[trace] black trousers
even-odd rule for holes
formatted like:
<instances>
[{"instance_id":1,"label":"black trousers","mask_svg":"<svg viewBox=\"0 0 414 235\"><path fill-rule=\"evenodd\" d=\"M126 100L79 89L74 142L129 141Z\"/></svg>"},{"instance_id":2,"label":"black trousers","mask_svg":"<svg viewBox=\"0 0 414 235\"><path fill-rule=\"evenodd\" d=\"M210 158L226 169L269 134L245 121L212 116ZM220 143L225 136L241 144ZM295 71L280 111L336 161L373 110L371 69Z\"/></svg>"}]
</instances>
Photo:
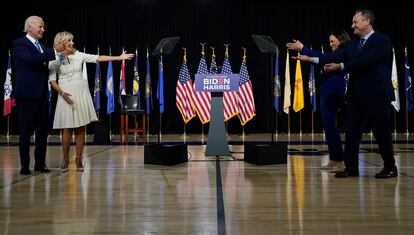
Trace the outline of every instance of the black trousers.
<instances>
[{"instance_id":1,"label":"black trousers","mask_svg":"<svg viewBox=\"0 0 414 235\"><path fill-rule=\"evenodd\" d=\"M372 131L378 145L381 156L384 162L384 167L387 169L392 170L396 169L394 156L393 153L393 147L390 123L390 111L391 103L383 103L366 106L361 103L358 99L353 99L348 105L346 121L345 149L345 164L348 169L358 169L359 153L360 142L362 137L363 125L366 124Z\"/></svg>"},{"instance_id":2,"label":"black trousers","mask_svg":"<svg viewBox=\"0 0 414 235\"><path fill-rule=\"evenodd\" d=\"M38 100L25 100L17 99L17 105L19 121L19 148L21 164L21 168L29 168L30 162L30 138L35 130L35 148L34 152L35 160L35 168L43 168L45 165L45 160L47 144L48 130L49 123L48 102L48 98L43 98Z\"/></svg>"}]
</instances>

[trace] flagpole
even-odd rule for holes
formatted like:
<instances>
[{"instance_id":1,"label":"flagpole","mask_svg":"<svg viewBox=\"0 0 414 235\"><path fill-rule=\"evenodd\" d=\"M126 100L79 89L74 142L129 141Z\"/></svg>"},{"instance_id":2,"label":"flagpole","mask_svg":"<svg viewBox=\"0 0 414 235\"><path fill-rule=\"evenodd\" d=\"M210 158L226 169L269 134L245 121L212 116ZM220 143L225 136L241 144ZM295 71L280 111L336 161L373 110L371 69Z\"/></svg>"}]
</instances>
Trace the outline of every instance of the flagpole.
<instances>
[{"instance_id":1,"label":"flagpole","mask_svg":"<svg viewBox=\"0 0 414 235\"><path fill-rule=\"evenodd\" d=\"M111 112L109 115L109 135L110 143L112 142L112 138L111 123ZM109 46L109 54L111 57L111 46ZM112 84L113 82L113 77L112 79ZM108 69L109 71L109 68Z\"/></svg>"},{"instance_id":2,"label":"flagpole","mask_svg":"<svg viewBox=\"0 0 414 235\"><path fill-rule=\"evenodd\" d=\"M405 114L406 118L406 134L408 137L409 133L409 129L408 124L409 126L408 117L408 101L409 103L407 96L406 98L406 108L405 112L406 116Z\"/></svg>"},{"instance_id":3,"label":"flagpole","mask_svg":"<svg viewBox=\"0 0 414 235\"><path fill-rule=\"evenodd\" d=\"M409 126L408 117L408 104L409 100L408 99L408 95L406 95L406 107L405 111L406 121L406 134L408 137L409 133L409 128L408 124ZM407 70L407 66L409 66L408 63L406 65L406 61L407 63L408 62L407 55L407 47L405 47L405 62L404 61L405 66L405 70ZM409 90L405 92L407 93L405 94L407 94L408 91L411 91ZM407 87L404 88L407 89ZM405 79L407 79L406 77Z\"/></svg>"},{"instance_id":4,"label":"flagpole","mask_svg":"<svg viewBox=\"0 0 414 235\"><path fill-rule=\"evenodd\" d=\"M312 136L313 138L314 130L314 108L313 108L316 104L315 105L312 97L311 95L311 130ZM310 70L313 71L312 75L313 77L313 81L308 81L308 85L310 83L312 84L311 88L310 88L313 93L314 86L314 70ZM310 49L313 50L312 46L311 45ZM311 75L310 74L309 79L311 79ZM315 93L312 94L315 95ZM313 68L312 66L311 68ZM316 92L316 89L315 90ZM315 100L316 102L316 99ZM312 142L313 144L313 141Z\"/></svg>"},{"instance_id":5,"label":"flagpole","mask_svg":"<svg viewBox=\"0 0 414 235\"><path fill-rule=\"evenodd\" d=\"M275 138L277 141L278 137L278 114L276 111L275 118Z\"/></svg>"},{"instance_id":6,"label":"flagpole","mask_svg":"<svg viewBox=\"0 0 414 235\"><path fill-rule=\"evenodd\" d=\"M186 123L184 123L184 135L183 138L185 144L186 142Z\"/></svg>"},{"instance_id":7,"label":"flagpole","mask_svg":"<svg viewBox=\"0 0 414 235\"><path fill-rule=\"evenodd\" d=\"M10 120L9 122L10 113L7 117L7 135L6 133L7 142L9 142L9 137L10 139L9 132L9 127L10 129L9 124Z\"/></svg>"},{"instance_id":8,"label":"flagpole","mask_svg":"<svg viewBox=\"0 0 414 235\"><path fill-rule=\"evenodd\" d=\"M276 71L274 72L275 76L273 76L273 89L271 94L273 94L272 100L273 104L273 106L275 106L275 97L274 99L275 93L275 88L276 80L279 79L278 88L279 93L280 95L278 104L279 103L280 103L281 91L280 82L280 78L277 78L278 75L279 77L279 70L278 68L277 74ZM276 109L275 116L275 138L277 141L278 137L278 119L279 113L278 109ZM275 64L279 69L279 60L278 61L279 56L279 49L277 45L276 47L276 51L277 65L275 61ZM270 59L273 60L273 59L274 58ZM276 70L276 68L273 69ZM277 105L278 107L279 105L279 104ZM274 108L276 108L275 107L271 107Z\"/></svg>"},{"instance_id":9,"label":"flagpole","mask_svg":"<svg viewBox=\"0 0 414 235\"><path fill-rule=\"evenodd\" d=\"M408 97L406 94L406 107L405 111L406 121L406 133L407 137L409 135L408 118ZM407 58L407 47L405 47L405 58ZM407 62L404 62L405 66L407 66L406 63ZM405 89L407 89L406 86Z\"/></svg>"},{"instance_id":10,"label":"flagpole","mask_svg":"<svg viewBox=\"0 0 414 235\"><path fill-rule=\"evenodd\" d=\"M161 140L161 134L162 122L162 118L161 105L164 105L163 103L161 104L161 96L164 96L160 94L164 91L162 90L161 92L161 84L158 84L157 94L159 94L159 129L158 140L158 144L160 144ZM161 47L160 52L159 63L161 63L161 69L159 64L159 78L158 83L163 82L163 79L161 82L160 75L161 77L161 72L163 72L163 61L161 61L163 50ZM163 100L162 102L164 102Z\"/></svg>"},{"instance_id":11,"label":"flagpole","mask_svg":"<svg viewBox=\"0 0 414 235\"><path fill-rule=\"evenodd\" d=\"M109 134L110 144L112 141L112 137L111 122L111 113L109 116Z\"/></svg>"},{"instance_id":12,"label":"flagpole","mask_svg":"<svg viewBox=\"0 0 414 235\"><path fill-rule=\"evenodd\" d=\"M271 143L274 143L274 136L273 131L274 130L276 134L277 134L277 124L276 124L275 123L275 128L273 129L273 125L272 122L274 115L274 98L272 94L274 93L274 81L272 81L270 87L271 91L270 93L271 103L270 101L271 107L270 113L271 131ZM274 79L271 79L271 81L275 79L277 79L272 75L274 74L273 59L273 54L270 54L270 72L271 70L270 76ZM277 114L276 115L275 122L277 123ZM276 50L278 50L277 48Z\"/></svg>"},{"instance_id":13,"label":"flagpole","mask_svg":"<svg viewBox=\"0 0 414 235\"><path fill-rule=\"evenodd\" d=\"M299 133L301 137L302 135L302 114L301 116L302 112L300 109L299 113L299 117L300 121L299 119L300 128L300 132Z\"/></svg>"},{"instance_id":14,"label":"flagpole","mask_svg":"<svg viewBox=\"0 0 414 235\"><path fill-rule=\"evenodd\" d=\"M245 138L245 130L243 125L242 130L242 140L244 146Z\"/></svg>"},{"instance_id":15,"label":"flagpole","mask_svg":"<svg viewBox=\"0 0 414 235\"><path fill-rule=\"evenodd\" d=\"M87 125L85 125L85 131L84 140L86 146L87 140ZM86 53L86 49L84 45L83 52ZM86 63L84 63L84 66L86 66Z\"/></svg>"},{"instance_id":16,"label":"flagpole","mask_svg":"<svg viewBox=\"0 0 414 235\"><path fill-rule=\"evenodd\" d=\"M396 138L397 133L397 129L396 124L397 126L396 121L396 117L397 119L396 115L396 111L394 108L394 134Z\"/></svg>"},{"instance_id":17,"label":"flagpole","mask_svg":"<svg viewBox=\"0 0 414 235\"><path fill-rule=\"evenodd\" d=\"M311 115L311 131L313 135L314 133L314 113L312 110Z\"/></svg>"},{"instance_id":18,"label":"flagpole","mask_svg":"<svg viewBox=\"0 0 414 235\"><path fill-rule=\"evenodd\" d=\"M290 111L288 114L288 136L290 136Z\"/></svg>"},{"instance_id":19,"label":"flagpole","mask_svg":"<svg viewBox=\"0 0 414 235\"><path fill-rule=\"evenodd\" d=\"M161 131L162 123L161 125L162 119L162 115L160 112L159 117L160 121L159 122L159 132L158 139L158 143L160 143L161 139Z\"/></svg>"},{"instance_id":20,"label":"flagpole","mask_svg":"<svg viewBox=\"0 0 414 235\"><path fill-rule=\"evenodd\" d=\"M201 136L202 134L201 139L201 143L203 146L204 142L204 124L201 124Z\"/></svg>"},{"instance_id":21,"label":"flagpole","mask_svg":"<svg viewBox=\"0 0 414 235\"><path fill-rule=\"evenodd\" d=\"M146 122L147 128L147 143L149 143L150 138L149 134L150 136L150 133L149 128L150 130L149 125L150 122L149 121L149 116L148 114L146 120L147 124Z\"/></svg>"}]
</instances>

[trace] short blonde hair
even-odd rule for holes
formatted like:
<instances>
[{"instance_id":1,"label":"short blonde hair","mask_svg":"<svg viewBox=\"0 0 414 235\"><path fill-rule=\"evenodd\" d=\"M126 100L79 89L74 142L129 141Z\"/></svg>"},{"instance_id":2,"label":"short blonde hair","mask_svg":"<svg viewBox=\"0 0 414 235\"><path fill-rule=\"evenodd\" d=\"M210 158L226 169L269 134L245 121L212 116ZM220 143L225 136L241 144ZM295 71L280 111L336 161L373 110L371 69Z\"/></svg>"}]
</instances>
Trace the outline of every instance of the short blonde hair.
<instances>
[{"instance_id":1,"label":"short blonde hair","mask_svg":"<svg viewBox=\"0 0 414 235\"><path fill-rule=\"evenodd\" d=\"M69 33L71 32L64 31L62 32L57 33L54 39L54 46L55 46L60 43L64 43L72 39L73 39L73 34Z\"/></svg>"}]
</instances>

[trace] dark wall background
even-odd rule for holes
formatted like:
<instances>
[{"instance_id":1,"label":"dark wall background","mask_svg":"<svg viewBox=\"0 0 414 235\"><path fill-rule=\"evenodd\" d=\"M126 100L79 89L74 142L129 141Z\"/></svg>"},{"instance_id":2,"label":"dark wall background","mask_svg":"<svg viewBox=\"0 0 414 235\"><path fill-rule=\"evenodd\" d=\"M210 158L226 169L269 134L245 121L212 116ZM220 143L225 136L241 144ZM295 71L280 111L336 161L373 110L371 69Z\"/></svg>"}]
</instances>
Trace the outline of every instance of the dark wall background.
<instances>
[{"instance_id":1,"label":"dark wall background","mask_svg":"<svg viewBox=\"0 0 414 235\"><path fill-rule=\"evenodd\" d=\"M406 130L406 121L404 85L404 48L407 47L411 67L414 60L414 23L413 8L393 2L385 3L375 3L355 1L261 1L191 0L184 1L165 0L83 1L38 1L29 3L18 1L11 2L11 7L4 8L1 20L4 29L0 47L0 62L1 84L4 84L7 62L8 52L14 39L23 35L24 20L31 15L39 15L45 20L46 30L43 43L51 46L55 33L65 30L75 34L75 46L80 50L86 49L86 53L96 53L100 47L100 54L108 54L110 46L114 55L120 54L122 49L132 52L138 49L140 86L144 88L145 68L145 47L152 51L163 37L180 36L180 40L172 54L164 58L165 113L162 118L162 128L164 133L183 133L184 124L175 104L175 87L182 59L182 47L186 47L190 73L195 74L200 58L201 42L207 42L207 48L213 45L216 49L217 63L221 66L224 55L224 43L230 43L230 61L234 73L239 71L242 58L242 47L247 47L247 64L253 85L257 116L244 127L245 133L269 132L273 121L270 117L271 107L271 87L270 57L259 52L251 37L252 34L270 35L282 52L280 56L280 72L283 88L286 53L284 45L293 38L299 39L308 47L329 49L328 38L330 32L337 28L344 28L352 36L351 21L355 10L359 8L370 8L376 13L375 30L389 35L395 48L399 79L400 95L402 110L394 115L397 131L402 132ZM302 72L304 80L305 108L300 114L290 110L290 129L292 133L312 131L311 114L307 87L309 66L302 63ZM109 118L106 114L106 100L105 91L107 63L101 63L102 84L100 117L109 124ZM127 93L132 93L133 61L128 61L126 65L127 75ZM186 127L187 133L201 133L201 122L195 117ZM111 116L111 130L116 133L119 128L119 105L116 103L116 110ZM242 128L237 117L228 122L228 132L233 133L242 133ZM278 132L288 132L288 116L282 113L278 118ZM118 94L120 62L113 62L115 98ZM156 134L159 118L158 108L150 116L150 131ZM157 58L151 57L152 88L157 86ZM10 116L10 132L16 135L18 128L16 110ZM89 63L88 68L90 88L93 89L95 65ZM318 133L322 130L318 111L314 115L313 129ZM5 134L7 129L7 119L0 116L0 133ZM291 60L290 65L292 88L294 84L295 61ZM409 130L413 131L412 114L409 114ZM207 49L208 65L211 60L211 50ZM0 96L3 97L3 89L0 89ZM56 103L56 92L52 100ZM156 108L155 91L154 91L154 103Z\"/></svg>"}]
</instances>

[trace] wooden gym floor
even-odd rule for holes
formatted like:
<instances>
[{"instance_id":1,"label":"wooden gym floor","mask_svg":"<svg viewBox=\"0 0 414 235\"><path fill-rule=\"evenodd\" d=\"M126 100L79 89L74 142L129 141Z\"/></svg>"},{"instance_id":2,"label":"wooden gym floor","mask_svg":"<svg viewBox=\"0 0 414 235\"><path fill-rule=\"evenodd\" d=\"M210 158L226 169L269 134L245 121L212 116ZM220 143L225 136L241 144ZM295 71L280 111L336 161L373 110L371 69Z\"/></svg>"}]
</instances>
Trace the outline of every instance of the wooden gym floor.
<instances>
[{"instance_id":1,"label":"wooden gym floor","mask_svg":"<svg viewBox=\"0 0 414 235\"><path fill-rule=\"evenodd\" d=\"M220 234L365 234L412 234L414 229L414 139L412 135L395 135L395 156L399 170L399 177L387 179L375 179L373 175L382 168L382 159L377 153L377 146L370 136L365 136L360 154L360 177L338 179L318 168L328 160L326 143L321 135L278 136L278 141L288 141L288 164L257 166L243 161L243 136L230 137L232 157L204 157L205 145L196 144L200 136L188 136L189 163L172 166L144 165L144 151L141 143L126 145L99 145L86 144L84 152L85 172L77 172L72 153L69 172L60 174L58 167L62 156L57 137L48 147L47 162L53 173L45 174L33 173L27 177L19 174L20 165L18 149L15 139L8 142L3 137L0 147L0 234ZM267 135L248 135L244 140L253 141L268 141ZM163 141L180 141L182 136L163 136ZM35 161L31 158L31 171Z\"/></svg>"}]
</instances>

